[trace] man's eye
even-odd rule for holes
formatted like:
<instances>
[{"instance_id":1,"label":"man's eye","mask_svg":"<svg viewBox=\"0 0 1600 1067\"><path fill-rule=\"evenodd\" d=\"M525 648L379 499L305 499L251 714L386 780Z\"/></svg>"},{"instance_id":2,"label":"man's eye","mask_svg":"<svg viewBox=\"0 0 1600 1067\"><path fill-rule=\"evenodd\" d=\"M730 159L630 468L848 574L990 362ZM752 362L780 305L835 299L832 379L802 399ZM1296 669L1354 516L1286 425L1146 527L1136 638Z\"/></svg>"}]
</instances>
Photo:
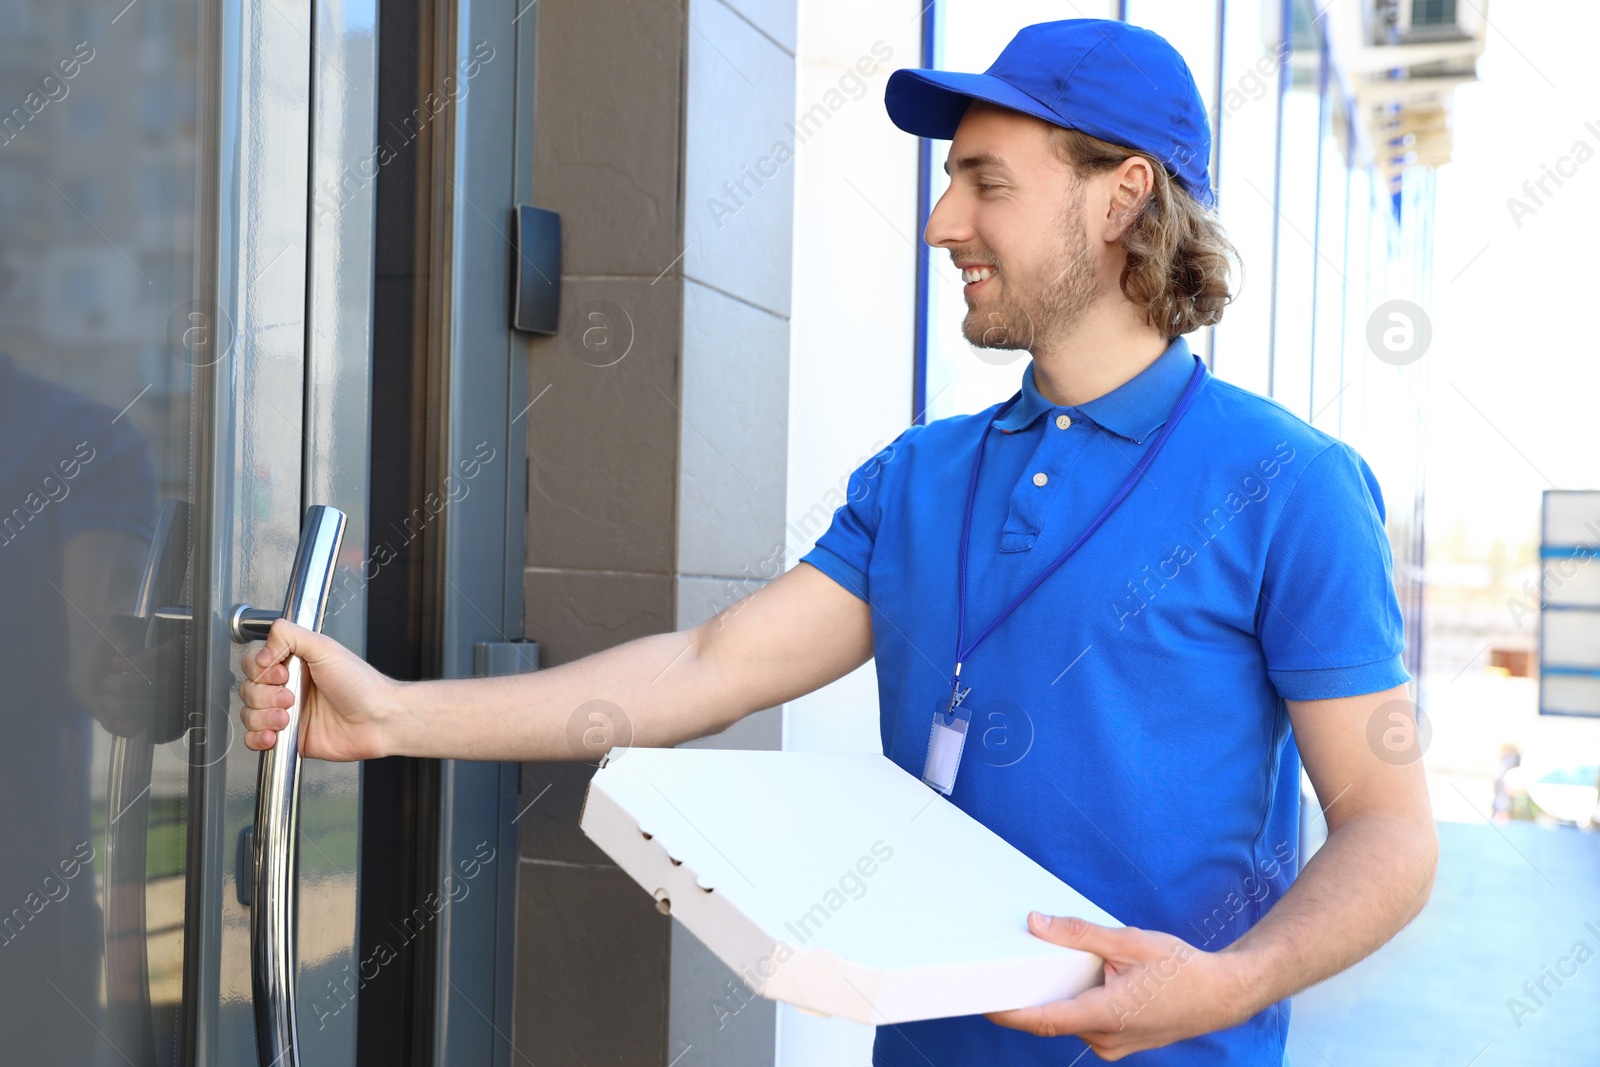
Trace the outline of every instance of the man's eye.
<instances>
[{"instance_id":1,"label":"man's eye","mask_svg":"<svg viewBox=\"0 0 1600 1067\"><path fill-rule=\"evenodd\" d=\"M996 187L994 184L979 182L976 187L981 192L985 192Z\"/></svg>"}]
</instances>

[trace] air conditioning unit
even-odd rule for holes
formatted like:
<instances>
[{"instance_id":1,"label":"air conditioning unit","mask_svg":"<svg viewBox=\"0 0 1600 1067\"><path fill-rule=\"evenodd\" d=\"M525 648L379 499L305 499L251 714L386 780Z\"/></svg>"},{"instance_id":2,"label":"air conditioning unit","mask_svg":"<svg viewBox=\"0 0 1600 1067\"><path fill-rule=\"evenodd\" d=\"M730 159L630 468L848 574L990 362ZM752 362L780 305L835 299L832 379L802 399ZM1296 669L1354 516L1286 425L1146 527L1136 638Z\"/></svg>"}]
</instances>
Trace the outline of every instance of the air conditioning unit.
<instances>
[{"instance_id":1,"label":"air conditioning unit","mask_svg":"<svg viewBox=\"0 0 1600 1067\"><path fill-rule=\"evenodd\" d=\"M1476 80L1476 61L1484 51L1487 0L1367 0L1359 4L1329 4L1323 25L1334 62L1345 85L1367 149L1393 191L1398 188L1403 171L1415 166L1437 167L1450 159L1451 144L1449 117L1454 89Z\"/></svg>"},{"instance_id":2,"label":"air conditioning unit","mask_svg":"<svg viewBox=\"0 0 1600 1067\"><path fill-rule=\"evenodd\" d=\"M1386 5L1395 9L1393 29L1396 44L1416 44L1451 41L1481 40L1484 34L1485 13L1481 4L1465 0L1396 0Z\"/></svg>"},{"instance_id":3,"label":"air conditioning unit","mask_svg":"<svg viewBox=\"0 0 1600 1067\"><path fill-rule=\"evenodd\" d=\"M1370 46L1398 46L1482 40L1486 26L1486 0L1371 0L1363 8L1364 36Z\"/></svg>"},{"instance_id":4,"label":"air conditioning unit","mask_svg":"<svg viewBox=\"0 0 1600 1067\"><path fill-rule=\"evenodd\" d=\"M1383 77L1392 77L1396 71L1412 76L1464 75L1472 81L1476 59L1483 53L1486 28L1485 0L1370 0L1359 7L1335 8L1328 24L1333 46L1341 53L1341 65L1351 72L1382 72Z\"/></svg>"}]
</instances>

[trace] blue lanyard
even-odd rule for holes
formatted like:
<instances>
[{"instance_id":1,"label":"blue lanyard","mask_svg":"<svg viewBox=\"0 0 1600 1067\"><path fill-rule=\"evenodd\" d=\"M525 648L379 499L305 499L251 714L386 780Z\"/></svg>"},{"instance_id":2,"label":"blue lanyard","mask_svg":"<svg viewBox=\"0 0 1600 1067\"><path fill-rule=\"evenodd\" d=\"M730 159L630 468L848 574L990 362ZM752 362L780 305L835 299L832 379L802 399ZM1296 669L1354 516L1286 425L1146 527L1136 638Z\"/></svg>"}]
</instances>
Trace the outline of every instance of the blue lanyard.
<instances>
[{"instance_id":1,"label":"blue lanyard","mask_svg":"<svg viewBox=\"0 0 1600 1067\"><path fill-rule=\"evenodd\" d=\"M1138 483L1194 400L1206 374L1205 364L1196 356L1196 367L1169 417L1148 449L1102 511L1066 550L1040 573L969 643L965 642L967 575L971 525L980 471L989 429L987 424L980 439L969 485L962 528L959 568L957 651L952 690L953 699L959 704L959 683L962 664L977 646L1004 621L1047 579L1073 556L1078 550L1107 520ZM994 418L1001 418L1020 400L1020 395L1007 403Z\"/></svg>"}]
</instances>

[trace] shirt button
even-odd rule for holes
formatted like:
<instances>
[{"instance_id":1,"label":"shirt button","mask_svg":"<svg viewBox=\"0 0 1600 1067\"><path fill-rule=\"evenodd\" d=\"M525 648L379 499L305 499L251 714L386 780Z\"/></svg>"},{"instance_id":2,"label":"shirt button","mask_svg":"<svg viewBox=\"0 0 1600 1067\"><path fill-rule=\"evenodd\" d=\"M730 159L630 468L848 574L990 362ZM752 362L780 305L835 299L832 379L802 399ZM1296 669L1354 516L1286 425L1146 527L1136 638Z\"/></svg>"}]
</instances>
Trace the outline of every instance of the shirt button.
<instances>
[{"instance_id":1,"label":"shirt button","mask_svg":"<svg viewBox=\"0 0 1600 1067\"><path fill-rule=\"evenodd\" d=\"M1048 481L1048 475L1043 472L1038 472L1032 477L1033 484L1038 487L1042 487L1046 485Z\"/></svg>"},{"instance_id":2,"label":"shirt button","mask_svg":"<svg viewBox=\"0 0 1600 1067\"><path fill-rule=\"evenodd\" d=\"M1072 422L1071 418L1065 414L1059 414L1055 421L1058 428L1065 430L1071 426Z\"/></svg>"}]
</instances>

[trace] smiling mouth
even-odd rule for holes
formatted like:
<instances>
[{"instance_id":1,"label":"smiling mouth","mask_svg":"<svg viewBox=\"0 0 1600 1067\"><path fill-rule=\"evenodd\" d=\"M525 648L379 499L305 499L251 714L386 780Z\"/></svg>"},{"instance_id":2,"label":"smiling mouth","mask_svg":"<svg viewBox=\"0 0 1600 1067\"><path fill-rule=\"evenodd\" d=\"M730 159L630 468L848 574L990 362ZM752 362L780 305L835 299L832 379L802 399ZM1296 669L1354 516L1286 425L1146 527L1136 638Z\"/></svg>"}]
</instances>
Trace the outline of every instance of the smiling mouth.
<instances>
[{"instance_id":1,"label":"smiling mouth","mask_svg":"<svg viewBox=\"0 0 1600 1067\"><path fill-rule=\"evenodd\" d=\"M970 294L987 282L996 272L995 267L985 266L963 268L961 275L964 282L964 293Z\"/></svg>"}]
</instances>

